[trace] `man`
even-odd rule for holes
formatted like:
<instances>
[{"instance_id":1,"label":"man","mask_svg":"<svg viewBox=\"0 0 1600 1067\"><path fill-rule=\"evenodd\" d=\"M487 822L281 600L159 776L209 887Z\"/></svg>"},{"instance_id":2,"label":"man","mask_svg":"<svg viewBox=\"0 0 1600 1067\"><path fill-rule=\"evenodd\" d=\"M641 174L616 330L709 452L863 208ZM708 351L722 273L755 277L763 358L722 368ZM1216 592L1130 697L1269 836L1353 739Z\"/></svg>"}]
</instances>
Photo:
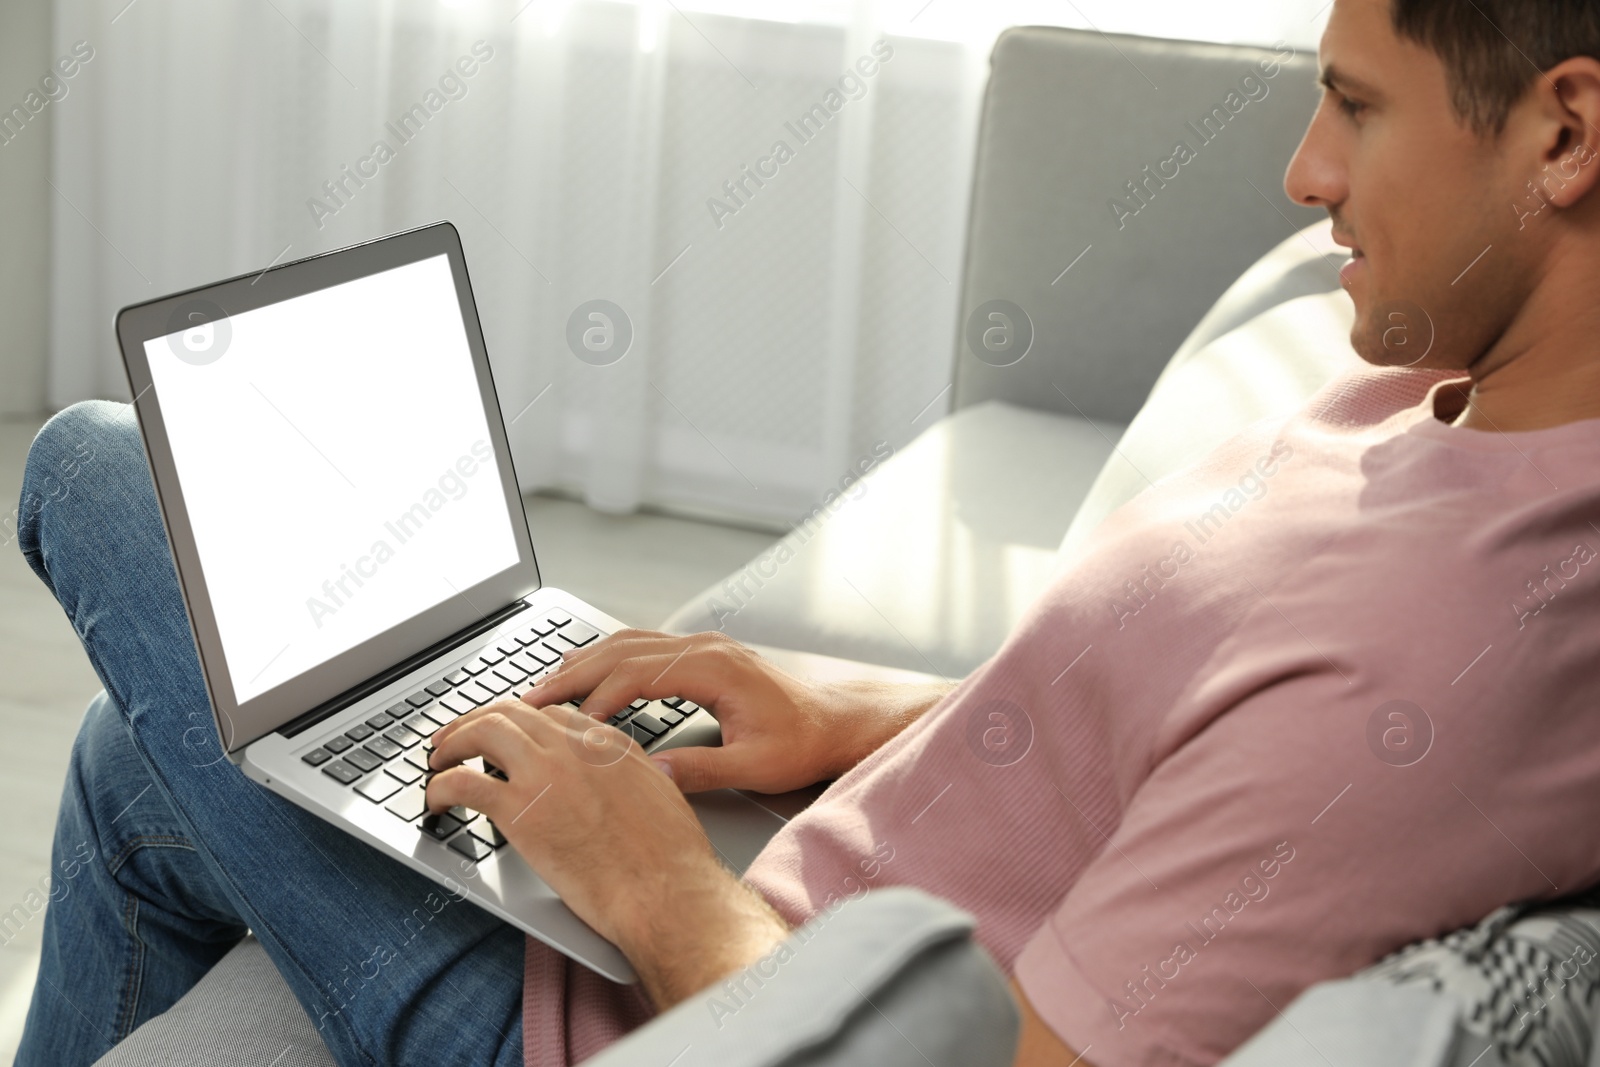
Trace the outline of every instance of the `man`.
<instances>
[{"instance_id":1,"label":"man","mask_svg":"<svg viewBox=\"0 0 1600 1067\"><path fill-rule=\"evenodd\" d=\"M49 908L42 973L18 1063L85 1063L192 983L249 926L259 935L340 1062L565 1063L580 1060L635 1025L772 951L788 931L841 896L892 883L917 884L976 913L979 939L1009 973L1024 1022L1018 1067L1214 1063L1311 983L1351 972L1406 943L1464 925L1512 900L1552 899L1600 881L1600 839L1588 832L1600 789L1600 725L1589 696L1599 683L1600 531L1600 308L1589 293L1600 267L1600 3L1554 0L1336 0L1322 48L1326 94L1286 180L1297 201L1327 208L1354 257L1343 278L1358 313L1352 341L1371 367L1334 382L1292 419L1254 427L1117 512L996 656L950 693L805 685L724 638L626 632L580 654L523 699L473 711L436 734L429 804L482 809L575 910L630 955L644 989L617 987L435 893L429 884L250 785L208 745L209 714L129 413L103 404L71 409L43 430L30 458L28 487L38 493L58 464L92 449L69 494L23 514L22 549L69 612L110 693L85 719L57 831L58 861L87 856ZM599 718L637 697L679 694L715 709L726 745L592 767L574 754L589 721L556 706L575 695ZM775 791L840 776L737 882L711 856L680 792L725 785ZM1203 543L1183 537L1185 523L1247 485L1253 500ZM1414 367L1394 368L1394 329L1432 340ZM478 755L508 772L503 782L461 765ZM1139 612L1106 609L1134 583Z\"/></svg>"}]
</instances>

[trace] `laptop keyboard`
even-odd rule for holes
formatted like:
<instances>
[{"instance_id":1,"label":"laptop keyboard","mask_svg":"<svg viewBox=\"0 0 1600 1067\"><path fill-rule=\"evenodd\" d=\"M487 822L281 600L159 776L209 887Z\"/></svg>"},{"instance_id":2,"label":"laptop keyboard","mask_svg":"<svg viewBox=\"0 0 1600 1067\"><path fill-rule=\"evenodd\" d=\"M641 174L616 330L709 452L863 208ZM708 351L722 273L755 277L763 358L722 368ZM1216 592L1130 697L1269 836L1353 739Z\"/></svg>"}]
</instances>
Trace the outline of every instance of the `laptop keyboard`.
<instances>
[{"instance_id":1,"label":"laptop keyboard","mask_svg":"<svg viewBox=\"0 0 1600 1067\"><path fill-rule=\"evenodd\" d=\"M435 815L427 814L424 789L429 776L427 740L443 725L473 709L503 697L521 697L567 651L590 644L601 636L599 630L563 611L555 611L511 634L498 637L468 662L424 684L386 710L329 737L302 757L304 762L386 810L469 859L484 860L507 842L484 816L460 807ZM638 700L606 721L644 747L661 739L699 707L678 697L657 701ZM487 766L488 774L505 775Z\"/></svg>"}]
</instances>

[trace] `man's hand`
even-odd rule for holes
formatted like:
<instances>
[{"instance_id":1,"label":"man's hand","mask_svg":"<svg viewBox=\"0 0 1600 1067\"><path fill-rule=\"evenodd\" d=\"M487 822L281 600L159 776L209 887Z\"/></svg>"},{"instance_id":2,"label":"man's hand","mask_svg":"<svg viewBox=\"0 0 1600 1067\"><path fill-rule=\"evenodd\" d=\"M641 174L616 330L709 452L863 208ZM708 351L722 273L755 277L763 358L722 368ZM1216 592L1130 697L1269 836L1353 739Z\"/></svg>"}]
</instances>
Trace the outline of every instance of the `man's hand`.
<instances>
[{"instance_id":1,"label":"man's hand","mask_svg":"<svg viewBox=\"0 0 1600 1067\"><path fill-rule=\"evenodd\" d=\"M561 666L522 697L529 704L548 705L582 698L582 714L603 720L640 698L653 699L680 696L704 707L720 721L723 739L722 747L685 747L662 752L652 757L669 765L675 782L684 793L727 787L777 794L838 777L913 722L948 692L949 686L907 686L878 683L818 684L791 676L746 647L717 632L686 637L626 629L594 645L567 653Z\"/></svg>"},{"instance_id":2,"label":"man's hand","mask_svg":"<svg viewBox=\"0 0 1600 1067\"><path fill-rule=\"evenodd\" d=\"M721 865L685 797L628 737L567 707L534 708L518 701L501 701L464 715L435 733L427 800L434 813L458 805L483 813L575 913L624 952L635 967L657 1007L662 1010L761 957L787 935L789 929L764 900ZM463 764L477 756L505 774L505 780Z\"/></svg>"}]
</instances>

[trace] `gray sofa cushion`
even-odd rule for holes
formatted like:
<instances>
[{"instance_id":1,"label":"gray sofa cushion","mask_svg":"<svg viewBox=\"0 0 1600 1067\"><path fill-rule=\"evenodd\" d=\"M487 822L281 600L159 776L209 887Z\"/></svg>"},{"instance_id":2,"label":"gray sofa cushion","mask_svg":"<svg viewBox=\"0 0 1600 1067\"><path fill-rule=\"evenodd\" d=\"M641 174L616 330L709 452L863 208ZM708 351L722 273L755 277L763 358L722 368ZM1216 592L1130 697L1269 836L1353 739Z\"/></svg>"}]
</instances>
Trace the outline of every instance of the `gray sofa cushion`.
<instances>
[{"instance_id":1,"label":"gray sofa cushion","mask_svg":"<svg viewBox=\"0 0 1600 1067\"><path fill-rule=\"evenodd\" d=\"M1465 1051L1456 1027L1461 1006L1453 997L1420 987L1395 988L1383 983L1361 980L1322 983L1298 997L1285 1014L1228 1058L1224 1067L1466 1067L1473 1057L1462 1059L1457 1054ZM1477 1061L1475 1067L1504 1067L1492 1053ZM1484 1051L1481 1043L1472 1056Z\"/></svg>"},{"instance_id":2,"label":"gray sofa cushion","mask_svg":"<svg viewBox=\"0 0 1600 1067\"><path fill-rule=\"evenodd\" d=\"M776 547L682 606L663 626L673 633L720 629L742 641L835 656L958 678L970 672L997 649L1050 579L1060 538L1123 431L1121 427L991 402L957 412L929 429L904 450L876 468L820 521L804 521Z\"/></svg>"},{"instance_id":3,"label":"gray sofa cushion","mask_svg":"<svg viewBox=\"0 0 1600 1067\"><path fill-rule=\"evenodd\" d=\"M277 972L258 941L248 936L219 962L168 1011L146 1022L97 1062L96 1067L264 1067L334 1067L334 1061L312 1023Z\"/></svg>"},{"instance_id":4,"label":"gray sofa cushion","mask_svg":"<svg viewBox=\"0 0 1600 1067\"><path fill-rule=\"evenodd\" d=\"M1125 424L1136 414L1169 357L1233 279L1291 232L1323 216L1287 200L1283 176L1316 105L1315 56L1281 51L1101 34L1093 31L1030 27L1008 30L995 45L978 143L960 323L989 301L1005 300L1023 309L1033 325L1033 349L1016 365L996 366L977 358L958 330L955 399L957 407L995 400ZM1196 152L1192 160L1158 173L1181 139ZM1207 142L1194 131L1215 109L1224 108ZM1148 183L1142 208L1126 187L1129 182ZM1139 213L1129 218L1112 208L1116 199Z\"/></svg>"}]
</instances>

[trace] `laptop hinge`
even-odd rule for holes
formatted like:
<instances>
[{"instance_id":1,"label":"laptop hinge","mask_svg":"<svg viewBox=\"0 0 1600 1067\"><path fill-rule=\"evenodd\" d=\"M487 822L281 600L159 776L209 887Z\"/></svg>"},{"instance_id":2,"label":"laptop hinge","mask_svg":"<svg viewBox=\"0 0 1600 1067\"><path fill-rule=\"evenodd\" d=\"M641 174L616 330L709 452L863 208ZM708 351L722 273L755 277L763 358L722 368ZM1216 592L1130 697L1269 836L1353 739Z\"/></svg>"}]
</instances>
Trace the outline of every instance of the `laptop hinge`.
<instances>
[{"instance_id":1,"label":"laptop hinge","mask_svg":"<svg viewBox=\"0 0 1600 1067\"><path fill-rule=\"evenodd\" d=\"M527 607L526 602L518 601L469 626L296 718L275 731L281 736L291 738L390 684L433 659L474 638L495 628Z\"/></svg>"}]
</instances>

